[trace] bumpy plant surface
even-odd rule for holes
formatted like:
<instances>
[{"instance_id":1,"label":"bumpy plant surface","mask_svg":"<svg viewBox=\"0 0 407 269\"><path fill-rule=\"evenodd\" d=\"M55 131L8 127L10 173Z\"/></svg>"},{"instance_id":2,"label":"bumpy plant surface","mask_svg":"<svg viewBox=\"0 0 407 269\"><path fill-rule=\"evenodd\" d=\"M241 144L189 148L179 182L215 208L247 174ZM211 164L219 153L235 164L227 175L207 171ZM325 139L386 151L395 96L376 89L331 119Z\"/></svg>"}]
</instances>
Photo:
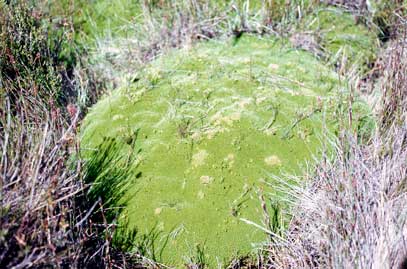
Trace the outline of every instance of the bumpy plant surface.
<instances>
[{"instance_id":1,"label":"bumpy plant surface","mask_svg":"<svg viewBox=\"0 0 407 269\"><path fill-rule=\"evenodd\" d=\"M346 90L346 80L340 78L333 68L311 53L294 47L286 38L263 38L245 35L238 40L204 42L191 48L174 51L157 59L135 75L131 83L114 91L94 106L85 121L82 131L83 137L82 148L85 156L96 149L108 137L114 138L119 145L124 166L129 166L136 171L132 177L128 178L120 204L127 208L120 216L119 221L127 232L136 230L144 252L167 264L180 266L197 260L209 264L211 268L218 264L225 264L234 257L247 254L261 246L268 239L265 230L276 231L283 223L279 220L275 223L264 222L264 214L275 214L271 208L265 211L259 196L276 197L266 201L268 207L278 202L284 206L284 197L277 195L278 184L272 181L270 175L303 174L307 164L323 150L322 141L325 134L336 131L344 118L344 104L349 100L342 100L341 96ZM365 120L363 104L355 102L353 118ZM360 53L368 53L369 48L359 48L360 41L346 44ZM330 42L345 42L349 35L345 34ZM337 48L326 47L327 53L334 54Z\"/></svg>"},{"instance_id":2,"label":"bumpy plant surface","mask_svg":"<svg viewBox=\"0 0 407 269\"><path fill-rule=\"evenodd\" d=\"M261 224L263 218L258 195L261 188L268 192L273 190L267 182L268 173L294 172L299 170L299 163L304 164L318 148L324 124L331 126L336 122L333 109L336 105L335 96L331 94L337 91L339 83L334 72L319 62L310 54L292 49L289 44L279 40L263 40L253 37L243 37L235 47L219 42L209 42L189 50L175 52L154 62L134 79L138 82L118 90L95 106L87 118L83 139L87 148L96 147L105 136L114 137L121 141L123 153L129 155L140 150L134 163L141 173L135 183L128 187L127 216L130 227L137 227L140 232L147 233L154 227L162 232L162 238L170 237L156 244L167 244L162 256L168 262L183 262L183 255L194 255L195 244L200 244L213 262L217 256L221 261L238 253L247 252L252 248L251 243L265 241L264 232L243 222L242 218Z\"/></svg>"}]
</instances>

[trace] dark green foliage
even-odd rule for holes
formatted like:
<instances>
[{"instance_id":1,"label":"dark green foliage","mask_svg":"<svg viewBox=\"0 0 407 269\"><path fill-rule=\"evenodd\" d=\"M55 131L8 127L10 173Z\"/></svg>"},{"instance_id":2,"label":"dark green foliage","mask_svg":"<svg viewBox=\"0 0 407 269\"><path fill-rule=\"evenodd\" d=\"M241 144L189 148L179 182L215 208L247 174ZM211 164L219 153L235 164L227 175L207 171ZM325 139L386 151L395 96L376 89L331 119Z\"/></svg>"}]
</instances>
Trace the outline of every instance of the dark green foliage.
<instances>
[{"instance_id":1,"label":"dark green foliage","mask_svg":"<svg viewBox=\"0 0 407 269\"><path fill-rule=\"evenodd\" d=\"M401 18L405 17L407 14L407 3L403 0L395 0L391 1L377 1L377 12L374 13L371 19L372 21L380 30L379 37L381 41L386 42L390 40L395 38L400 35L405 27L403 26Z\"/></svg>"},{"instance_id":2,"label":"dark green foliage","mask_svg":"<svg viewBox=\"0 0 407 269\"><path fill-rule=\"evenodd\" d=\"M207 268L208 264L207 260L205 256L205 246L202 246L198 244L198 245L195 246L195 254L190 258L190 262L186 264L186 268L189 269L202 269Z\"/></svg>"},{"instance_id":3,"label":"dark green foliage","mask_svg":"<svg viewBox=\"0 0 407 269\"><path fill-rule=\"evenodd\" d=\"M79 253L82 245L77 243L82 236L73 227L76 217L81 217L81 213L75 206L72 193L80 194L81 186L76 171L67 167L77 167L77 162L68 162L69 154L72 147L77 114L72 110L72 119L63 117L58 103L62 103L60 96L62 79L59 74L64 65L59 60L60 46L64 41L62 34L56 34L50 39L40 14L23 2L10 1L10 3L0 5L0 147L2 151L0 158L0 268L22 268L67 267L68 264L77 262L74 253ZM67 121L71 121L73 125L69 129Z\"/></svg>"},{"instance_id":4,"label":"dark green foliage","mask_svg":"<svg viewBox=\"0 0 407 269\"><path fill-rule=\"evenodd\" d=\"M285 224L284 224L282 207L279 203L275 202L272 202L270 206L271 211L269 217L270 225L269 229L273 234L278 236L282 236L285 228ZM271 241L274 242L274 237L272 234L271 239Z\"/></svg>"},{"instance_id":5,"label":"dark green foliage","mask_svg":"<svg viewBox=\"0 0 407 269\"><path fill-rule=\"evenodd\" d=\"M48 25L40 12L27 4L13 1L11 3L0 8L1 15L0 18L1 31L0 38L0 71L3 82L2 91L6 91L10 98L13 108L23 96L44 100L45 109L50 109L52 103L61 104L66 103L66 93L61 92L62 80L62 75L66 75L65 65L61 53L66 41L65 35L67 30L62 26Z\"/></svg>"},{"instance_id":6,"label":"dark green foliage","mask_svg":"<svg viewBox=\"0 0 407 269\"><path fill-rule=\"evenodd\" d=\"M136 258L122 253L110 246L113 225L107 222L103 201L88 198L81 180L81 161L72 155L78 156L76 131L78 123L79 113L77 106L70 104L67 108L68 113L64 113L65 106L76 97L76 92L68 70L76 60L67 56L66 47L69 43L65 26L53 24L27 1L9 1L8 5L0 2L0 148L2 153L0 157L0 268L112 268L114 264L125 261L132 262L130 268L139 264Z\"/></svg>"},{"instance_id":7,"label":"dark green foliage","mask_svg":"<svg viewBox=\"0 0 407 269\"><path fill-rule=\"evenodd\" d=\"M139 177L138 171L134 171L136 167L132 164L137 152L131 154L128 160L125 160L121 154L122 144L123 143L113 138L105 138L104 140L95 151L91 151L90 155L85 163L84 182L92 185L88 193L88 198L94 202L100 199L104 202L104 207L113 207L117 208L125 204L125 200L123 198L125 191L127 191L126 186L132 184L135 179ZM120 209L116 209L108 212L110 222L118 212L119 214Z\"/></svg>"}]
</instances>

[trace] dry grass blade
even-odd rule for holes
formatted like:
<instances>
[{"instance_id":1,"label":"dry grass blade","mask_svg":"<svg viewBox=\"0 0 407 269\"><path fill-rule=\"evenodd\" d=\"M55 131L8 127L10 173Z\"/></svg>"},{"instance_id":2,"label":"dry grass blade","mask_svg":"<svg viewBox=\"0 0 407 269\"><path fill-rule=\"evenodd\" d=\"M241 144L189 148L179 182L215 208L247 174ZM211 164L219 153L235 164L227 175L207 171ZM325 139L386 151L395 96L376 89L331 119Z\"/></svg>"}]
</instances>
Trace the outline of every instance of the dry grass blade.
<instances>
[{"instance_id":1,"label":"dry grass blade","mask_svg":"<svg viewBox=\"0 0 407 269\"><path fill-rule=\"evenodd\" d=\"M111 268L132 261L128 268L135 268L139 263L136 257L123 254L112 248L110 243L113 224L98 226L97 217L104 214L103 206L95 212L96 207L89 207L92 203L85 194L85 186L81 179L81 160L72 156L79 156L77 136L76 132L81 110L76 106L68 103L64 93L73 89L64 88L63 74L67 74L63 62L59 62L60 47L53 45L65 42L65 36L58 34L48 36L39 17L28 4L13 1L7 5L0 5L0 145L1 149L0 164L0 268ZM94 249L99 249L105 254L91 259L87 253L93 253ZM100 237L102 233L106 235L105 240Z\"/></svg>"},{"instance_id":2,"label":"dry grass blade","mask_svg":"<svg viewBox=\"0 0 407 269\"><path fill-rule=\"evenodd\" d=\"M407 211L405 207L407 203L407 130L406 125L407 113L405 109L407 97L407 64L405 34L401 34L398 39L392 42L387 50L387 60L383 70L381 88L383 92L383 105L381 109L381 128L369 144L363 145L352 135L346 135L335 146L335 155L333 159L328 155L323 158L324 162L318 164L314 173L304 188L292 187L289 191L294 199L293 218L283 240L272 242L269 248L269 268L405 268L407 257Z\"/></svg>"}]
</instances>

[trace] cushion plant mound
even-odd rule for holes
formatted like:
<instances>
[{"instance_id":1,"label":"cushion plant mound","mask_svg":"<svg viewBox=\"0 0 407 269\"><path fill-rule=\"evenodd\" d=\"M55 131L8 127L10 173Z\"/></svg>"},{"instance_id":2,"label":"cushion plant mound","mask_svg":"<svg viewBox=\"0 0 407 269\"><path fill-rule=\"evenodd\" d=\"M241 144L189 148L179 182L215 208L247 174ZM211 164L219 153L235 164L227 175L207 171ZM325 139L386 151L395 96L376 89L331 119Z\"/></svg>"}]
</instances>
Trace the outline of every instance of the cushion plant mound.
<instances>
[{"instance_id":1,"label":"cushion plant mound","mask_svg":"<svg viewBox=\"0 0 407 269\"><path fill-rule=\"evenodd\" d=\"M368 70L368 64L374 61L380 45L377 36L379 31L373 27L373 29L368 28L361 22L356 24L357 18L351 13L342 9L325 6L321 6L313 10L311 14L303 17L298 27L297 31L301 33L312 33L313 36L317 36L319 40L319 45L322 49L327 60L334 64L339 68L338 72L342 73L346 70L347 72L362 74Z\"/></svg>"},{"instance_id":2,"label":"cushion plant mound","mask_svg":"<svg viewBox=\"0 0 407 269\"><path fill-rule=\"evenodd\" d=\"M139 234L155 234L155 258L164 263L180 267L192 257L203 259L213 268L218 264L224 264L236 255L247 254L267 238L264 232L250 222L263 226L263 212L259 198L260 193L273 193L273 184L268 181L270 174L299 173L301 169L321 148L320 140L325 129L333 129L337 122L337 108L340 83L335 73L325 64L306 51L294 50L286 40L254 37L245 34L233 47L230 42L211 41L194 47L173 52L152 62L145 70L136 75L130 86L116 90L93 107L84 123L82 148L87 149L95 148L102 142L104 137L113 137L120 142L121 155L129 160L137 172L130 180L122 200L126 200L126 212L122 214L120 221L128 223L127 230L136 229ZM126 158L134 152L139 152L136 159Z\"/></svg>"}]
</instances>

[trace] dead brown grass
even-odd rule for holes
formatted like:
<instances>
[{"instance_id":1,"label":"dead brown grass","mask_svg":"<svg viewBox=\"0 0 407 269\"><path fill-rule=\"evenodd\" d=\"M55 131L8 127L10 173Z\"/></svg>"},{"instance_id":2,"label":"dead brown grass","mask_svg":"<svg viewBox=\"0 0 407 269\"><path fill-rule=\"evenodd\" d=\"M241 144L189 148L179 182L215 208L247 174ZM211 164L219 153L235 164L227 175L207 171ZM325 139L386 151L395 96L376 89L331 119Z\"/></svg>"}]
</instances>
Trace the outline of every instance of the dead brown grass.
<instances>
[{"instance_id":1,"label":"dead brown grass","mask_svg":"<svg viewBox=\"0 0 407 269\"><path fill-rule=\"evenodd\" d=\"M80 108L68 102L75 97L74 87L65 84L67 72L65 62L61 61L61 47L66 40L67 29L55 27L55 32L44 25L45 19L25 2L15 2L0 7L0 202L0 268L113 268L128 263L127 268L140 268L137 257L124 254L115 249L111 244L114 225L107 221L102 200L87 198L88 186L82 182L83 171L78 149L77 127L80 116Z\"/></svg>"},{"instance_id":2,"label":"dead brown grass","mask_svg":"<svg viewBox=\"0 0 407 269\"><path fill-rule=\"evenodd\" d=\"M335 155L326 155L302 187L292 187L287 190L293 199L293 217L284 236L276 238L267 249L269 260L265 268L405 268L407 256L407 186L407 112L406 108L407 92L407 46L405 32L397 28L398 38L390 42L385 52L384 65L379 73L376 86L380 88L382 93L382 104L380 110L380 126L371 142L364 145L353 135L343 131L338 141L331 142L335 149Z\"/></svg>"}]
</instances>

